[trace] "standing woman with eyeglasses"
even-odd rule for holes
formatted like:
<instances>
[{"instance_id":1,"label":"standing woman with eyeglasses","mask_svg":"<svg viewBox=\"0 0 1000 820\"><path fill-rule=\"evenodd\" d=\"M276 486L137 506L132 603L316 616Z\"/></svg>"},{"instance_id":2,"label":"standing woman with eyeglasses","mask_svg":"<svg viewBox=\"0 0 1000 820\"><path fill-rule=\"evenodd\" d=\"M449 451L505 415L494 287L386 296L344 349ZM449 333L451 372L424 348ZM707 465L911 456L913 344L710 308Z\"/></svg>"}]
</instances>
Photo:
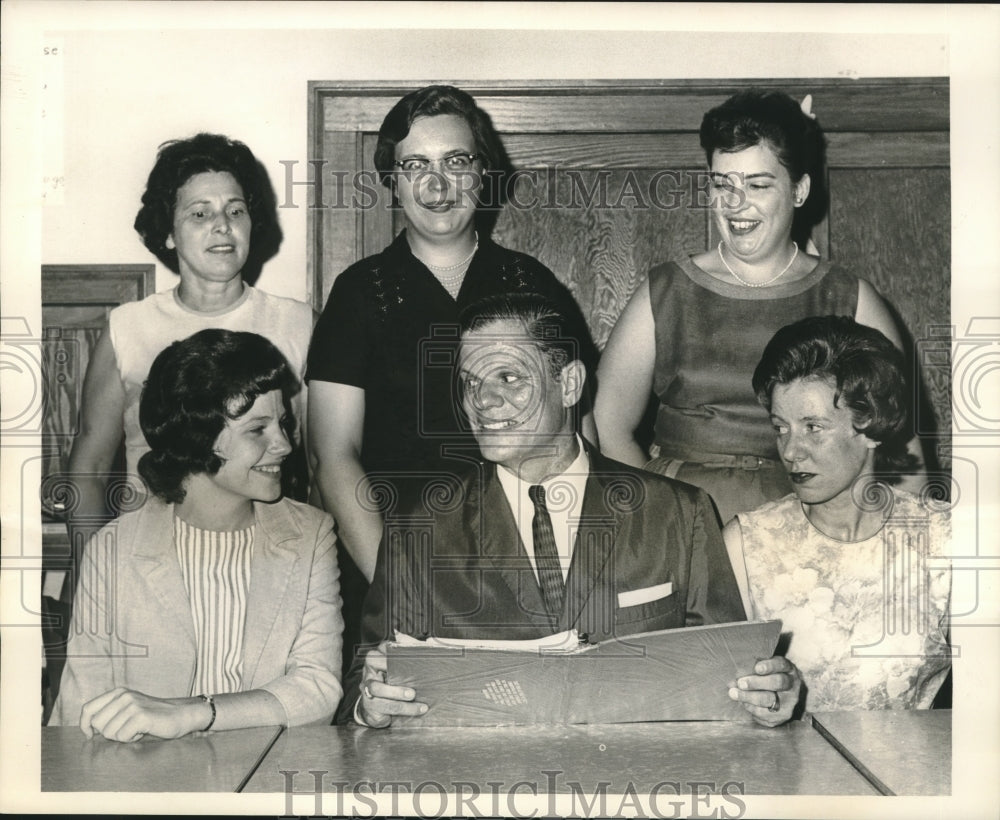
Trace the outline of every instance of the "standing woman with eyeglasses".
<instances>
[{"instance_id":1,"label":"standing woman with eyeglasses","mask_svg":"<svg viewBox=\"0 0 1000 820\"><path fill-rule=\"evenodd\" d=\"M455 472L476 463L479 449L463 426L452 388L454 375L446 345L457 343L458 316L465 306L487 295L510 292L538 292L559 300L573 299L548 268L532 257L495 244L477 218L500 205L506 154L489 118L470 95L454 87L437 85L409 92L392 108L381 125L374 156L375 167L404 214L405 228L386 249L347 268L336 279L312 339L307 365L310 458L323 507L334 515L338 530L345 614L345 656L348 666L363 596L374 571L385 507L396 493L426 486L436 476Z\"/></svg>"}]
</instances>

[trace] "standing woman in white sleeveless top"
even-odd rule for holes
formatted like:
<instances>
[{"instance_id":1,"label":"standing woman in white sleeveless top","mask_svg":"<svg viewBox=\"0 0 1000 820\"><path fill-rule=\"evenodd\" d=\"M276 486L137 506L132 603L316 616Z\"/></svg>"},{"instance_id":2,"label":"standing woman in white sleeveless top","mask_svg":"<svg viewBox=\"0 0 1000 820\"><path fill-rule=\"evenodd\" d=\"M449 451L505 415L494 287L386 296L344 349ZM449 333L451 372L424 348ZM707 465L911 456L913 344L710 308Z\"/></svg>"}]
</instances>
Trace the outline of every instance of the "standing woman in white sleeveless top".
<instances>
[{"instance_id":1,"label":"standing woman in white sleeveless top","mask_svg":"<svg viewBox=\"0 0 1000 820\"><path fill-rule=\"evenodd\" d=\"M148 250L181 279L176 287L112 310L107 328L91 354L84 385L79 432L72 449L68 470L79 492L74 509L68 510L71 533L80 544L94 528L86 523L108 518L106 489L118 449L124 436L127 474L136 477L139 457L149 449L138 423L139 394L153 359L164 347L201 329L214 327L259 332L274 343L289 361L296 376L302 378L313 320L312 308L295 300L277 297L251 287L265 262L277 252L281 239L274 196L266 172L245 144L220 135L202 133L188 139L171 141L161 146L149 178L134 225ZM107 496L122 495L121 484L107 489Z\"/></svg>"}]
</instances>

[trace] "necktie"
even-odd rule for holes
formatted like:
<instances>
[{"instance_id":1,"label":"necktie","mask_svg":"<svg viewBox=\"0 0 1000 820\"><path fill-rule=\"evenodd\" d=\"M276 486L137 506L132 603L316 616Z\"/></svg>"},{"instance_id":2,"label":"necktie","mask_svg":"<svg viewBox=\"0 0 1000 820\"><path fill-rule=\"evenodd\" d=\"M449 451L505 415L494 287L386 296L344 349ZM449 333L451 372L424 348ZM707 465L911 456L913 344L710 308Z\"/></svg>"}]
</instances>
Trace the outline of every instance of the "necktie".
<instances>
[{"instance_id":1,"label":"necktie","mask_svg":"<svg viewBox=\"0 0 1000 820\"><path fill-rule=\"evenodd\" d=\"M563 607L564 587L563 577L550 516L546 506L544 488L539 485L534 485L529 488L529 495L535 510L532 525L532 531L534 544L535 562L546 607L550 615L558 621L561 616Z\"/></svg>"}]
</instances>

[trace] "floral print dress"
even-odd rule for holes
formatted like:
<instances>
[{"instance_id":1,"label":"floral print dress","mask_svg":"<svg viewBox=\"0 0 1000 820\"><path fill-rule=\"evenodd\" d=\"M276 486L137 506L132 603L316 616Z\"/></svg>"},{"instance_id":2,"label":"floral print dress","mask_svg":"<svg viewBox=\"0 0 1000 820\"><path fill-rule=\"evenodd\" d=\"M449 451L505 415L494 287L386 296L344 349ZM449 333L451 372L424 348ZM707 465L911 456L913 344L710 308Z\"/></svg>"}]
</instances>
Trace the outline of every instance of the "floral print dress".
<instances>
[{"instance_id":1,"label":"floral print dress","mask_svg":"<svg viewBox=\"0 0 1000 820\"><path fill-rule=\"evenodd\" d=\"M806 708L811 711L929 708L951 665L947 636L951 581L947 559L950 543L950 513L934 508L935 502L883 486L868 501L885 508L886 520L880 532L860 542L842 542L824 535L810 523L794 493L739 517L753 619L780 619L790 640L786 655L800 670L806 687Z\"/></svg>"}]
</instances>

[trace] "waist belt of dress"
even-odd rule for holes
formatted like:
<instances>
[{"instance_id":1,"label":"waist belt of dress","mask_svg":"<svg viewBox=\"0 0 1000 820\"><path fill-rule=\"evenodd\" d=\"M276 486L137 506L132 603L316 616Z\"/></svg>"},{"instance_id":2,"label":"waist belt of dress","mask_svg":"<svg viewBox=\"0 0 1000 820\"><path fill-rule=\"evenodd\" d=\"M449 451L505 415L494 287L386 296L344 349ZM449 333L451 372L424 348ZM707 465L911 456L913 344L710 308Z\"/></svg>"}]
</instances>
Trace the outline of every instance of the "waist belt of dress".
<instances>
[{"instance_id":1,"label":"waist belt of dress","mask_svg":"<svg viewBox=\"0 0 1000 820\"><path fill-rule=\"evenodd\" d=\"M780 461L773 459L765 458L753 455L742 455L707 453L694 451L689 451L673 453L662 451L659 445L653 445L650 450L652 458L663 458L697 464L705 467L716 468L728 468L752 471L767 467L780 467Z\"/></svg>"}]
</instances>

